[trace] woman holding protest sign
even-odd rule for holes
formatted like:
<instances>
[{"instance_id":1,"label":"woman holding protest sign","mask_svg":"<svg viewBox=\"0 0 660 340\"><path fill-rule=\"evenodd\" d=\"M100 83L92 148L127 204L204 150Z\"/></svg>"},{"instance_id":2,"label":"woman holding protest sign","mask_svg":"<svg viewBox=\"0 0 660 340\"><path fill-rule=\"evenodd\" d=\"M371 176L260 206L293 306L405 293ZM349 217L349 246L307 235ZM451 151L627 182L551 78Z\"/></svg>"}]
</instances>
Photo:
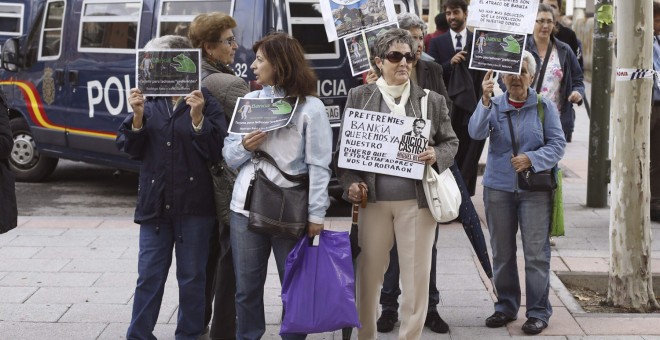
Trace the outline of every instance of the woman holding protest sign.
<instances>
[{"instance_id":1,"label":"woman holding protest sign","mask_svg":"<svg viewBox=\"0 0 660 340\"><path fill-rule=\"evenodd\" d=\"M232 192L232 180L237 175L221 161L212 165L211 170L213 175L218 226L210 240L211 244L207 269L206 308L206 324L210 324L209 339L230 339L235 337L235 321L236 317L234 304L235 288L234 270L230 243L228 215ZM222 105L229 125L238 98L248 93L249 89L245 81L236 75L228 65L233 63L235 53L238 48L233 30L237 25L233 17L221 12L199 14L191 23L188 35L194 47L202 50L202 68L201 73L202 83Z\"/></svg>"},{"instance_id":2,"label":"woman holding protest sign","mask_svg":"<svg viewBox=\"0 0 660 340\"><path fill-rule=\"evenodd\" d=\"M482 83L483 95L469 122L469 135L476 140L490 139L486 170L483 179L483 196L493 255L493 270L495 287L498 294L494 307L495 311L485 322L486 326L493 328L502 327L517 318L521 300L521 289L518 275L516 235L520 229L525 264L526 314L527 320L521 328L526 334L540 334L547 326L553 311L549 299L550 262L551 256L549 235L553 203L551 188L532 188L525 185L524 178L530 178L554 167L564 154L565 140L561 127L560 117L554 104L548 99L539 95L531 86L537 66L531 53L524 50L520 75L506 74L502 77L507 91L503 94L492 98L495 83L492 70L488 71ZM529 170L535 173L522 176L523 172Z\"/></svg>"},{"instance_id":3,"label":"woman holding protest sign","mask_svg":"<svg viewBox=\"0 0 660 340\"><path fill-rule=\"evenodd\" d=\"M337 173L344 191L344 198L352 202L360 202L362 198L359 185L367 186L368 206L360 209L358 238L361 252L357 259L357 303L361 325L358 337L369 339L375 338L378 301L380 289L389 260L389 253L396 239L399 260L402 295L399 339L416 339L420 337L427 312L429 277L431 265L431 250L433 245L436 222L428 208L421 181L406 178L340 168ZM458 140L452 130L444 97L434 92L427 93L420 87L409 81L414 58L412 37L408 31L401 29L392 29L376 37L373 47L373 64L380 76L375 84L362 85L349 91L346 107L418 118L422 118L421 103L428 94L428 118L431 122L428 147L417 156L427 164L435 164L440 172L450 167L457 149Z\"/></svg>"},{"instance_id":4,"label":"woman holding protest sign","mask_svg":"<svg viewBox=\"0 0 660 340\"><path fill-rule=\"evenodd\" d=\"M287 178L307 174L308 182L307 236L319 235L323 229L325 212L329 205L327 189L331 174L332 131L322 102L314 96L316 88L316 76L305 59L303 48L299 42L284 32L270 33L253 45L256 57L251 67L262 90L252 92L244 97L267 99L285 97L298 97L298 104L287 126L267 132L256 130L245 135L231 134L226 138L223 154L229 166L239 170L233 193L230 218L230 234L236 277L236 287L237 339L260 339L265 330L263 294L271 248L274 253L280 278L282 281L287 256L298 240L265 234L248 229L250 213L246 208L246 201L254 206L256 200L270 200L270 197L247 196L252 179L259 169L271 182L280 187L291 187L296 185ZM265 152L271 156L276 166L256 156ZM285 339L303 339L306 335L283 335Z\"/></svg>"},{"instance_id":5,"label":"woman holding protest sign","mask_svg":"<svg viewBox=\"0 0 660 340\"><path fill-rule=\"evenodd\" d=\"M134 295L132 318L127 332L127 339L154 339L153 331L156 324L174 249L176 253L176 273L179 289L179 307L176 332L176 339L196 339L203 333L206 271L210 237L216 222L215 209L213 201L212 180L207 164L218 159L226 131L226 124L222 108L206 89L196 90L183 97L145 97L139 89L133 88L127 102L134 111L121 123L116 140L118 149L141 161L137 204L134 218L135 222L140 224L137 286ZM192 49L189 39L180 36L166 35L146 43L145 50Z\"/></svg>"}]
</instances>

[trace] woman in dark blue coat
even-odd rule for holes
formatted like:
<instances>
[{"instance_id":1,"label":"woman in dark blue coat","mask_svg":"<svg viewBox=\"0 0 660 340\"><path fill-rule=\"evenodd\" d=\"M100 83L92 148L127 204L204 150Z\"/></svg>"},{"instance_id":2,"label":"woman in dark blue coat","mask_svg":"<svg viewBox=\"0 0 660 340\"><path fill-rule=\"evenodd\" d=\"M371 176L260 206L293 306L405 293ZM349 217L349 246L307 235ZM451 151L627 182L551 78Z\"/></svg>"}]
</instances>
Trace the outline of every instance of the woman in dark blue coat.
<instances>
[{"instance_id":1,"label":"woman in dark blue coat","mask_svg":"<svg viewBox=\"0 0 660 340\"><path fill-rule=\"evenodd\" d=\"M120 126L117 141L118 148L141 161L137 204L134 221L140 225L138 271L139 275L134 300L132 317L127 334L127 339L155 339L152 333L157 320L165 284L172 259L172 249L176 251L177 277L179 289L179 307L177 327L175 333L176 339L197 339L204 331L206 265L208 256L210 236L215 225L215 210L212 179L207 165L209 161L216 161L221 154L222 142L226 134L226 125L222 108L206 89L193 92L184 97L155 97L145 98L138 89L132 89L128 100L134 112ZM191 48L190 44L186 38L175 36L165 36L151 41L144 48L153 50Z\"/></svg>"}]
</instances>

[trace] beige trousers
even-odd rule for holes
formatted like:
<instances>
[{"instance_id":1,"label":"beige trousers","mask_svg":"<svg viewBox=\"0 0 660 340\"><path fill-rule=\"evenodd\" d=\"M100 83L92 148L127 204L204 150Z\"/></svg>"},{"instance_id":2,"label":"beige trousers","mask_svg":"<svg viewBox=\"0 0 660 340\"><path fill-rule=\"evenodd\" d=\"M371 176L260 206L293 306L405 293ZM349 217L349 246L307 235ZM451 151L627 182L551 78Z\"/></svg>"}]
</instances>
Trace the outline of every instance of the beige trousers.
<instances>
[{"instance_id":1,"label":"beige trousers","mask_svg":"<svg viewBox=\"0 0 660 340\"><path fill-rule=\"evenodd\" d=\"M399 333L399 340L414 340L420 338L428 309L429 275L431 263L431 250L434 239L436 223L428 208L419 209L416 200L386 201L368 204L365 209L360 209L358 238L361 252L357 259L356 285L357 289L356 297L360 322L362 326L358 334L358 339L363 340L376 339L376 325L380 292L384 278L384 274L389 265L389 253L396 238L400 269L401 299L399 315L401 322Z\"/></svg>"}]
</instances>

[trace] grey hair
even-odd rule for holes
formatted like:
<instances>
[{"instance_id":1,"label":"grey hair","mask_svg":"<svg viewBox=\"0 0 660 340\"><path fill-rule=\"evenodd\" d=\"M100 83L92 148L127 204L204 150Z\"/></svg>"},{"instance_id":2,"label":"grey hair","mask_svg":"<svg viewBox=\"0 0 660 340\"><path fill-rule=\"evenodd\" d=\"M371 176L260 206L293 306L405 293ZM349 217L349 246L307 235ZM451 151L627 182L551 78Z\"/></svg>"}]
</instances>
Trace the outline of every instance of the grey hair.
<instances>
[{"instance_id":1,"label":"grey hair","mask_svg":"<svg viewBox=\"0 0 660 340\"><path fill-rule=\"evenodd\" d=\"M405 13L400 13L397 17L398 22L400 28L408 30L414 28L421 28L422 32L426 32L427 26L416 14L404 12Z\"/></svg>"},{"instance_id":2,"label":"grey hair","mask_svg":"<svg viewBox=\"0 0 660 340\"><path fill-rule=\"evenodd\" d=\"M530 51L524 50L522 56L522 60L523 62L527 62L527 66L528 72L533 78L536 74L536 68L537 66L536 61L533 55L529 52Z\"/></svg>"},{"instance_id":3,"label":"grey hair","mask_svg":"<svg viewBox=\"0 0 660 340\"><path fill-rule=\"evenodd\" d=\"M381 72L375 63L375 57L379 57L381 60L385 60L385 56L392 45L396 43L400 43L407 44L410 48L412 52L417 50L413 48L413 39L409 31L399 28L393 28L378 35L374 41L371 51L372 55L371 61L372 67L378 76L381 76Z\"/></svg>"},{"instance_id":4,"label":"grey hair","mask_svg":"<svg viewBox=\"0 0 660 340\"><path fill-rule=\"evenodd\" d=\"M193 48L191 43L189 39L185 37L177 35L165 35L148 41L144 47L145 50L173 49L189 49Z\"/></svg>"},{"instance_id":5,"label":"grey hair","mask_svg":"<svg viewBox=\"0 0 660 340\"><path fill-rule=\"evenodd\" d=\"M555 34L558 32L558 28L557 24L558 20L555 10L549 5L544 3L540 3L538 6L537 15L542 12L548 12L552 14L554 25L552 33Z\"/></svg>"}]
</instances>

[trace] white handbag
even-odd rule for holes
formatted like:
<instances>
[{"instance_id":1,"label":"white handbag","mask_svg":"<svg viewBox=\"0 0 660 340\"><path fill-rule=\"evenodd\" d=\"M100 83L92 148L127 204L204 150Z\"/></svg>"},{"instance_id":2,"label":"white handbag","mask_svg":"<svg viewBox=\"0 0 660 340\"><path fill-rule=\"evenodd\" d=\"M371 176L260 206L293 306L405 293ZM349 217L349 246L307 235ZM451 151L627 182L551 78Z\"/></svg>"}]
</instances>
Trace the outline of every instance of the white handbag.
<instances>
[{"instance_id":1,"label":"white handbag","mask_svg":"<svg viewBox=\"0 0 660 340\"><path fill-rule=\"evenodd\" d=\"M450 169L448 168L440 174L430 165L426 165L422 182L429 209L434 218L437 222L448 222L453 220L458 217L461 203L461 194L456 181ZM429 90L425 89L427 95L422 98L421 106L422 118L427 119L428 101L428 96Z\"/></svg>"}]
</instances>

